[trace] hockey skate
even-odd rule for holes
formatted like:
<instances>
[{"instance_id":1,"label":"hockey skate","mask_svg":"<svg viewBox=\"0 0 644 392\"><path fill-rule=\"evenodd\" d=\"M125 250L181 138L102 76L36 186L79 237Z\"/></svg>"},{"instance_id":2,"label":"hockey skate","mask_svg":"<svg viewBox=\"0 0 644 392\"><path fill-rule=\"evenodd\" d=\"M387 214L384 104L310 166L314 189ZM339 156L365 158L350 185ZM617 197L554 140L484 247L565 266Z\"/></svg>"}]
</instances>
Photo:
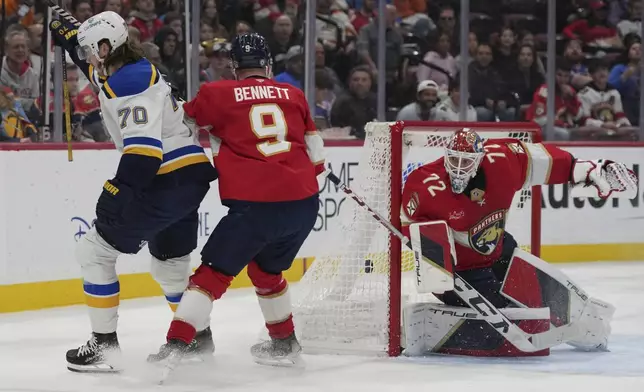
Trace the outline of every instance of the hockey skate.
<instances>
[{"instance_id":1,"label":"hockey skate","mask_svg":"<svg viewBox=\"0 0 644 392\"><path fill-rule=\"evenodd\" d=\"M90 339L83 345L78 348L69 350L66 352L67 367L70 371L92 373L102 373L119 372L120 368L113 363L115 359L114 356L120 354L120 348L117 337L116 332L105 334L93 333Z\"/></svg>"},{"instance_id":2,"label":"hockey skate","mask_svg":"<svg viewBox=\"0 0 644 392\"><path fill-rule=\"evenodd\" d=\"M274 339L253 345L251 348L251 354L254 358L255 362L260 364L274 366L299 366L303 364L302 360L300 356L302 349L294 333L288 337L284 339Z\"/></svg>"},{"instance_id":3,"label":"hockey skate","mask_svg":"<svg viewBox=\"0 0 644 392\"><path fill-rule=\"evenodd\" d=\"M211 356L214 352L215 348L210 327L197 333L195 337L190 344L179 350L181 352L176 352L174 356L181 360L203 360ZM168 359L173 352L179 349L178 344L169 342L163 345L162 345L158 353L149 355L147 361L153 363L157 363Z\"/></svg>"}]
</instances>

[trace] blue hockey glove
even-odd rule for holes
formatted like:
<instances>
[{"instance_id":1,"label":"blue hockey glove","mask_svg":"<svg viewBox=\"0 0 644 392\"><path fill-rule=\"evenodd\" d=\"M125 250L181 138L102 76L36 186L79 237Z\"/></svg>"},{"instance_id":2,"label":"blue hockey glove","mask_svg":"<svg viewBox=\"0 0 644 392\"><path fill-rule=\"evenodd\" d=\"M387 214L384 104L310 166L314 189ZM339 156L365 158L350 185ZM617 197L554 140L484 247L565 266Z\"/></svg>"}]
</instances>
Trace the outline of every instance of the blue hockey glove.
<instances>
[{"instance_id":1,"label":"blue hockey glove","mask_svg":"<svg viewBox=\"0 0 644 392\"><path fill-rule=\"evenodd\" d=\"M96 207L96 214L98 222L113 224L121 219L122 213L126 206L130 203L134 196L133 190L128 186L121 183L116 179L107 180L103 186L103 190L98 200Z\"/></svg>"}]
</instances>

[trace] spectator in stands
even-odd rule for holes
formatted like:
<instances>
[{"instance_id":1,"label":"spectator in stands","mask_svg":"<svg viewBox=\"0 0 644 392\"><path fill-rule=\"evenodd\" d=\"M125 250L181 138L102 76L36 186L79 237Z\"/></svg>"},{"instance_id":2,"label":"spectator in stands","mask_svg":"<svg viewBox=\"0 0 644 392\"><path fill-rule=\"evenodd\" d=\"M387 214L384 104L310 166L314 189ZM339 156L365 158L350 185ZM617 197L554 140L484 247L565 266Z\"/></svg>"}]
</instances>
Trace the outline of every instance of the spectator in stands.
<instances>
[{"instance_id":1,"label":"spectator in stands","mask_svg":"<svg viewBox=\"0 0 644 392\"><path fill-rule=\"evenodd\" d=\"M527 30L522 30L518 35L518 44L519 46L524 45L529 45L534 47L535 45L535 39L534 35L531 31Z\"/></svg>"},{"instance_id":2,"label":"spectator in stands","mask_svg":"<svg viewBox=\"0 0 644 392\"><path fill-rule=\"evenodd\" d=\"M593 139L598 138L604 139L608 137L613 138L613 137L633 139L636 134L636 128L632 127L623 110L622 100L618 91L612 86L608 84L608 78L609 74L608 65L600 60L595 60L589 68L590 73L593 81L578 93L578 97L581 103L582 118L581 119L581 125L587 127L586 131L588 136Z\"/></svg>"},{"instance_id":3,"label":"spectator in stands","mask_svg":"<svg viewBox=\"0 0 644 392\"><path fill-rule=\"evenodd\" d=\"M376 4L376 0L363 0L362 5L353 15L351 21L355 30L359 33L362 28L371 22L371 20L375 18L376 14L375 10Z\"/></svg>"},{"instance_id":4,"label":"spectator in stands","mask_svg":"<svg viewBox=\"0 0 644 392\"><path fill-rule=\"evenodd\" d=\"M12 142L27 143L32 141L36 141L37 135L37 131L35 127L29 120L22 107L18 101L14 99L13 93L10 88L0 88L0 118L1 122L0 131L0 142Z\"/></svg>"},{"instance_id":5,"label":"spectator in stands","mask_svg":"<svg viewBox=\"0 0 644 392\"><path fill-rule=\"evenodd\" d=\"M283 72L285 68L285 56L289 48L294 45L296 40L293 36L294 27L291 18L286 15L281 15L274 21L272 32L267 38L268 43L273 59L273 72L276 74Z\"/></svg>"},{"instance_id":6,"label":"spectator in stands","mask_svg":"<svg viewBox=\"0 0 644 392\"><path fill-rule=\"evenodd\" d=\"M0 3L0 9L1 11L4 5L4 11L3 15L6 19L5 22L5 26L15 23L19 23L24 26L28 26L34 23L34 7L23 0L3 0Z\"/></svg>"},{"instance_id":7,"label":"spectator in stands","mask_svg":"<svg viewBox=\"0 0 644 392\"><path fill-rule=\"evenodd\" d=\"M332 90L335 96L338 96L342 94L344 90L343 84L340 80L337 74L333 68L326 66L326 54L322 43L318 41L316 44L316 52L315 65L316 71L321 70L325 72L333 85Z\"/></svg>"},{"instance_id":8,"label":"spectator in stands","mask_svg":"<svg viewBox=\"0 0 644 392\"><path fill-rule=\"evenodd\" d=\"M202 2L201 16L202 20L212 28L214 36L212 37L224 38L228 38L228 33L225 27L220 23L219 18L219 14L217 9L216 0L206 0ZM272 49L272 45L270 48Z\"/></svg>"},{"instance_id":9,"label":"spectator in stands","mask_svg":"<svg viewBox=\"0 0 644 392\"><path fill-rule=\"evenodd\" d=\"M401 20L401 23L414 26L420 19L429 19L427 12L427 0L394 0L393 3L398 12L398 16Z\"/></svg>"},{"instance_id":10,"label":"spectator in stands","mask_svg":"<svg viewBox=\"0 0 644 392\"><path fill-rule=\"evenodd\" d=\"M537 55L536 51L533 46L524 44L520 47L517 58L507 74L506 82L511 93L516 94L517 102L522 119L525 113L530 106L535 92L545 81L544 75L540 72L536 61Z\"/></svg>"},{"instance_id":11,"label":"spectator in stands","mask_svg":"<svg viewBox=\"0 0 644 392\"><path fill-rule=\"evenodd\" d=\"M563 30L563 35L570 39L580 39L584 44L601 48L621 48L622 44L621 40L615 29L609 25L607 18L608 16L608 6L604 1L598 0L591 0L589 4L591 11L589 18L582 18L574 21Z\"/></svg>"},{"instance_id":12,"label":"spectator in stands","mask_svg":"<svg viewBox=\"0 0 644 392\"><path fill-rule=\"evenodd\" d=\"M214 31L210 24L204 21L203 20L200 24L200 28L199 39L201 42L210 41L214 39L215 37Z\"/></svg>"},{"instance_id":13,"label":"spectator in stands","mask_svg":"<svg viewBox=\"0 0 644 392\"><path fill-rule=\"evenodd\" d=\"M439 17L437 25L438 29L437 34L444 33L451 37L451 42L459 42L459 29L456 28L456 16L455 11L453 7L449 5L444 5L440 10Z\"/></svg>"},{"instance_id":14,"label":"spectator in stands","mask_svg":"<svg viewBox=\"0 0 644 392\"><path fill-rule=\"evenodd\" d=\"M169 27L173 29L176 34L177 40L177 50L182 53L185 47L183 27L183 17L181 13L172 11L166 14L163 19L164 25Z\"/></svg>"},{"instance_id":15,"label":"spectator in stands","mask_svg":"<svg viewBox=\"0 0 644 392\"><path fill-rule=\"evenodd\" d=\"M42 40L43 30L43 25L39 23L31 25L26 28L27 34L29 38L29 61L33 70L36 72L38 78L40 79L42 74L42 64L43 60L42 56L43 48ZM20 25L16 25L17 27Z\"/></svg>"},{"instance_id":16,"label":"spectator in stands","mask_svg":"<svg viewBox=\"0 0 644 392\"><path fill-rule=\"evenodd\" d=\"M630 0L613 0L609 2L609 12L608 21L611 26L615 26L628 15L628 4Z\"/></svg>"},{"instance_id":17,"label":"spectator in stands","mask_svg":"<svg viewBox=\"0 0 644 392\"><path fill-rule=\"evenodd\" d=\"M433 117L435 121L460 121L460 81L458 76L450 81L449 90L449 96L438 103L434 109ZM477 121L477 113L475 109L472 105L468 105L466 112L466 116L465 121L472 122Z\"/></svg>"},{"instance_id":18,"label":"spectator in stands","mask_svg":"<svg viewBox=\"0 0 644 392\"><path fill-rule=\"evenodd\" d=\"M466 69L476 56L477 51L479 43L476 33L470 31L468 38L468 42L469 62L465 66L462 64L462 60L460 54L457 55L455 59L456 61L456 68L458 73L464 68Z\"/></svg>"},{"instance_id":19,"label":"spectator in stands","mask_svg":"<svg viewBox=\"0 0 644 392\"><path fill-rule=\"evenodd\" d=\"M451 45L450 36L444 32L439 35L435 49L426 53L422 60L429 65L423 64L419 65L417 71L417 81L434 80L442 91L448 91L449 81L457 72L457 64L456 60L451 54Z\"/></svg>"},{"instance_id":20,"label":"spectator in stands","mask_svg":"<svg viewBox=\"0 0 644 392\"><path fill-rule=\"evenodd\" d=\"M287 83L301 89L303 88L302 81L304 70L304 50L300 45L296 45L289 48L289 49L285 56L285 70L281 73L275 76L275 80L282 83Z\"/></svg>"},{"instance_id":21,"label":"spectator in stands","mask_svg":"<svg viewBox=\"0 0 644 392\"><path fill-rule=\"evenodd\" d=\"M367 122L373 121L377 116L377 102L375 94L371 90L373 82L371 71L369 67L362 65L354 68L350 71L349 78L349 87L348 91L334 102L331 112L331 125L334 127L351 127L350 135L361 139L365 139L365 132L364 128Z\"/></svg>"},{"instance_id":22,"label":"spectator in stands","mask_svg":"<svg viewBox=\"0 0 644 392\"><path fill-rule=\"evenodd\" d=\"M0 85L10 88L24 110L28 112L34 104L34 100L40 96L40 87L39 72L33 68L29 60L28 38L28 34L25 28L20 25L13 25L7 29L4 40L5 48L5 56L2 61L2 68L0 72Z\"/></svg>"},{"instance_id":23,"label":"spectator in stands","mask_svg":"<svg viewBox=\"0 0 644 392\"><path fill-rule=\"evenodd\" d=\"M252 32L254 31L252 27L248 22L242 21L238 21L235 26L235 35L240 35Z\"/></svg>"},{"instance_id":24,"label":"spectator in stands","mask_svg":"<svg viewBox=\"0 0 644 392\"><path fill-rule=\"evenodd\" d=\"M576 39L571 39L566 44L564 51L564 58L567 63L571 65L571 85L576 89L580 89L592 80L588 72L587 66L584 64L585 56L582 50L582 42Z\"/></svg>"},{"instance_id":25,"label":"spectator in stands","mask_svg":"<svg viewBox=\"0 0 644 392\"><path fill-rule=\"evenodd\" d=\"M71 12L76 19L81 23L82 23L91 17L93 14L92 4L90 0L72 0L71 5Z\"/></svg>"},{"instance_id":26,"label":"spectator in stands","mask_svg":"<svg viewBox=\"0 0 644 392\"><path fill-rule=\"evenodd\" d=\"M327 52L334 53L344 46L344 27L337 21L333 19L331 7L332 5L332 0L317 0L316 17L316 35L317 39L321 40L324 47Z\"/></svg>"},{"instance_id":27,"label":"spectator in stands","mask_svg":"<svg viewBox=\"0 0 644 392\"><path fill-rule=\"evenodd\" d=\"M316 104L314 120L318 129L325 129L330 127L330 116L331 110L335 97L333 93L333 83L324 69L318 69L315 73L315 86L316 90L315 95Z\"/></svg>"},{"instance_id":28,"label":"spectator in stands","mask_svg":"<svg viewBox=\"0 0 644 392\"><path fill-rule=\"evenodd\" d=\"M121 14L123 10L123 4L122 0L106 0L103 4L103 8L99 8L99 12L108 11L112 11L117 13L121 15Z\"/></svg>"},{"instance_id":29,"label":"spectator in stands","mask_svg":"<svg viewBox=\"0 0 644 392\"><path fill-rule=\"evenodd\" d=\"M178 37L174 29L168 26L164 26L159 31L155 37L154 42L160 50L160 56L162 60L162 63L167 70L169 78L176 83L175 85L183 94L185 87L185 66L184 66L182 53L178 49Z\"/></svg>"},{"instance_id":30,"label":"spectator in stands","mask_svg":"<svg viewBox=\"0 0 644 392\"><path fill-rule=\"evenodd\" d=\"M386 5L386 26L385 61L386 70L378 70L376 62L378 50L384 45L378 42L378 23L376 18L366 26L361 29L357 44L357 51L360 58L364 64L370 67L372 74L379 72L386 72L386 79L388 84L395 82L401 61L401 50L404 42L401 34L396 27L396 8L392 5Z\"/></svg>"},{"instance_id":31,"label":"spectator in stands","mask_svg":"<svg viewBox=\"0 0 644 392\"><path fill-rule=\"evenodd\" d=\"M578 125L578 122L581 116L581 104L577 96L575 89L570 85L571 73L571 65L564 60L557 62L555 80L556 78L555 93L555 114L553 134L545 136L554 140L568 140L571 138L570 129ZM545 83L534 94L533 101L526 115L526 120L536 122L546 133L545 127L547 120L547 99L548 91Z\"/></svg>"},{"instance_id":32,"label":"spectator in stands","mask_svg":"<svg viewBox=\"0 0 644 392\"><path fill-rule=\"evenodd\" d=\"M630 0L628 6L628 19L621 20L616 26L619 34L622 39L628 34L632 33L640 36L641 32L642 23L641 19L642 11L642 0Z\"/></svg>"},{"instance_id":33,"label":"spectator in stands","mask_svg":"<svg viewBox=\"0 0 644 392\"><path fill-rule=\"evenodd\" d=\"M501 29L498 44L494 51L494 58L493 65L498 72L502 75L507 75L512 69L516 65L517 55L516 34L511 27L505 27Z\"/></svg>"},{"instance_id":34,"label":"spectator in stands","mask_svg":"<svg viewBox=\"0 0 644 392\"><path fill-rule=\"evenodd\" d=\"M229 54L231 47L230 43L220 38L216 38L212 44L205 51L206 56L210 59L210 65L205 71L208 82L220 80L228 80L233 79L232 71L231 71L229 59Z\"/></svg>"},{"instance_id":35,"label":"spectator in stands","mask_svg":"<svg viewBox=\"0 0 644 392\"><path fill-rule=\"evenodd\" d=\"M158 18L155 12L155 5L154 0L136 0L134 4L134 9L130 14L128 24L138 29L141 33L141 42L152 41L163 26L163 22ZM161 47L163 53L163 47L157 43L157 46Z\"/></svg>"},{"instance_id":36,"label":"spectator in stands","mask_svg":"<svg viewBox=\"0 0 644 392\"><path fill-rule=\"evenodd\" d=\"M141 31L138 29L132 26L129 26L128 29L128 35L129 39L133 40L134 42L141 43Z\"/></svg>"},{"instance_id":37,"label":"spectator in stands","mask_svg":"<svg viewBox=\"0 0 644 392\"><path fill-rule=\"evenodd\" d=\"M634 39L624 51L617 64L612 69L609 75L608 82L617 89L621 96L624 104L624 112L631 123L635 125L639 125L640 102L639 100L640 94L640 67L642 55L641 52L641 43Z\"/></svg>"},{"instance_id":38,"label":"spectator in stands","mask_svg":"<svg viewBox=\"0 0 644 392\"><path fill-rule=\"evenodd\" d=\"M399 121L426 121L433 120L433 112L432 110L438 101L439 86L434 80L424 80L418 83L415 101L405 106L398 112L396 120Z\"/></svg>"},{"instance_id":39,"label":"spectator in stands","mask_svg":"<svg viewBox=\"0 0 644 392\"><path fill-rule=\"evenodd\" d=\"M503 87L503 83L500 75L491 65L493 58L491 46L487 43L481 43L478 47L475 61L470 64L468 69L470 86L469 85L470 103L475 109L477 113L477 120L484 122L495 121L496 116L502 121L512 121L515 119L516 109L508 106L507 97L507 93Z\"/></svg>"}]
</instances>

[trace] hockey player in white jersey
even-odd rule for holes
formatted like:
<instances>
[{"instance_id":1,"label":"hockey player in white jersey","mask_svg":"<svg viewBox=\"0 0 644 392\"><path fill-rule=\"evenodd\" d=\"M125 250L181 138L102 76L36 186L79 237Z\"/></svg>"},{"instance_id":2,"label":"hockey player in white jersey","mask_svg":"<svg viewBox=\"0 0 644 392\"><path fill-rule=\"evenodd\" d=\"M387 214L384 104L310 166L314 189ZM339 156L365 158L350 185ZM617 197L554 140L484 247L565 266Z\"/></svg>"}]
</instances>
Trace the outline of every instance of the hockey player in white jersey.
<instances>
[{"instance_id":1,"label":"hockey player in white jersey","mask_svg":"<svg viewBox=\"0 0 644 392\"><path fill-rule=\"evenodd\" d=\"M88 19L77 29L61 21L54 21L49 25L56 43L66 49L72 58L100 90L99 97L104 122L117 148L122 153L115 177L106 181L96 207L97 220L94 228L83 237L76 251L76 257L81 269L93 336L85 345L67 352L67 362L69 370L85 372L112 372L120 370L110 353L120 351L116 332L119 301L119 283L115 267L118 255L137 253L146 242L151 254L151 274L161 286L171 307L176 307L188 283L190 254L197 246L198 215L197 210L217 173L199 143L197 134L184 125L182 103L176 100L156 68L144 57L141 50L128 39L128 27L120 15L107 11ZM213 353L214 347L207 323L201 326L191 348L194 353Z\"/></svg>"}]
</instances>

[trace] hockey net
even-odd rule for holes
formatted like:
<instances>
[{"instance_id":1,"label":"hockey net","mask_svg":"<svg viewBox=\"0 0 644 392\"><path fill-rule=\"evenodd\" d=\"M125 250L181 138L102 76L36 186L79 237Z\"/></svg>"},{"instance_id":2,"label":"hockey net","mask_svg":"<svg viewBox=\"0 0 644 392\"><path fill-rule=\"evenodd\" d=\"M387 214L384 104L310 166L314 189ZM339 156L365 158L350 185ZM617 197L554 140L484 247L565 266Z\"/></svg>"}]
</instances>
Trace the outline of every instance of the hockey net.
<instances>
[{"instance_id":1,"label":"hockey net","mask_svg":"<svg viewBox=\"0 0 644 392\"><path fill-rule=\"evenodd\" d=\"M341 213L342 231L337 242L328 244L329 253L317 256L297 287L293 310L298 336L306 352L399 355L401 341L401 309L406 303L437 300L431 295L418 295L415 286L415 258L413 252L405 247L401 248L400 242L353 201L347 201ZM536 124L524 123L400 123L369 123L366 127L366 139L360 155L357 178L350 184L352 189L366 200L371 207L389 219L395 226L400 227L401 195L403 184L409 174L423 164L443 156L443 149L453 132L465 126L476 130L483 139L515 138L525 142L540 142L540 131ZM524 248L538 255L541 194L538 187L517 192L508 215L507 229Z\"/></svg>"}]
</instances>

